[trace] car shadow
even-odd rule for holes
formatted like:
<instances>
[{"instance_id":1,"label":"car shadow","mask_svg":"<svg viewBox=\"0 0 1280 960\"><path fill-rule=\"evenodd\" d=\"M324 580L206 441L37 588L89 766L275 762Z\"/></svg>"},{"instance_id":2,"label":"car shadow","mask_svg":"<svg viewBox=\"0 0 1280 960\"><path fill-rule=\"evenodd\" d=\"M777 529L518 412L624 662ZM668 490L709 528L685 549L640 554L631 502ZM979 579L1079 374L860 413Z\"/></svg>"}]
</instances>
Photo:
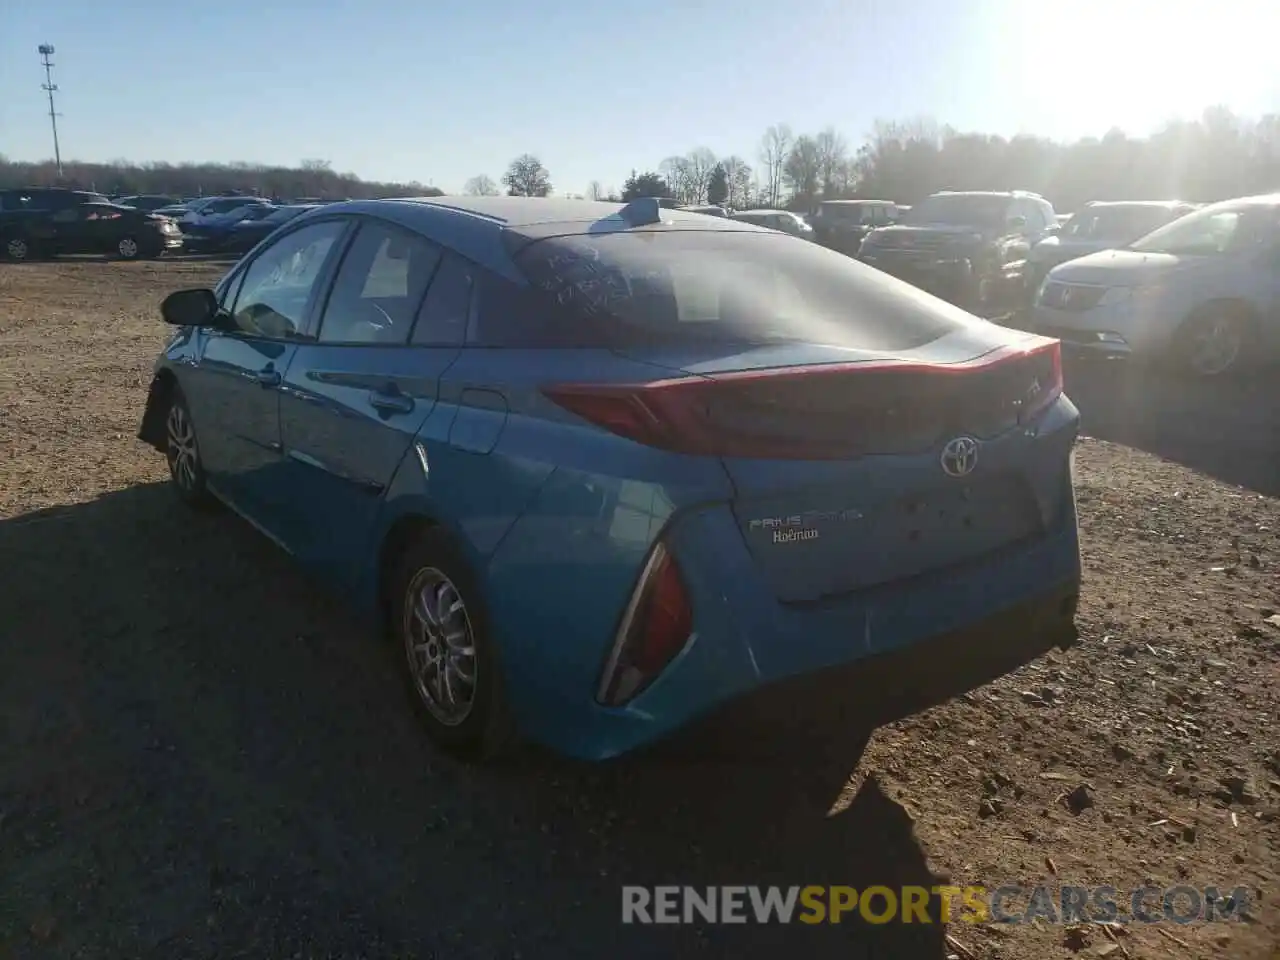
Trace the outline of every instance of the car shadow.
<instances>
[{"instance_id":1,"label":"car shadow","mask_svg":"<svg viewBox=\"0 0 1280 960\"><path fill-rule=\"evenodd\" d=\"M1280 391L1275 390L1273 370L1217 380L1198 380L1121 362L1078 361L1066 363L1064 373L1067 393L1081 410L1082 433L1142 450L1222 480L1268 496L1280 496Z\"/></svg>"},{"instance_id":2,"label":"car shadow","mask_svg":"<svg viewBox=\"0 0 1280 960\"><path fill-rule=\"evenodd\" d=\"M639 926L622 924L622 885L936 885L906 811L880 788L874 771L858 770L870 727L844 708L757 716L727 730L711 724L646 754L600 765L576 764L531 749L494 768L470 769L442 757L425 742L400 691L391 655L334 598L301 575L286 556L224 510L197 515L180 506L164 484L148 484L0 521L0 554L10 561L0 604L0 820L5 828L6 896L0 899L0 950L49 941L60 955L230 955L624 957L740 956L941 957L946 953L940 924L866 923L849 913L840 924Z\"/></svg>"}]
</instances>

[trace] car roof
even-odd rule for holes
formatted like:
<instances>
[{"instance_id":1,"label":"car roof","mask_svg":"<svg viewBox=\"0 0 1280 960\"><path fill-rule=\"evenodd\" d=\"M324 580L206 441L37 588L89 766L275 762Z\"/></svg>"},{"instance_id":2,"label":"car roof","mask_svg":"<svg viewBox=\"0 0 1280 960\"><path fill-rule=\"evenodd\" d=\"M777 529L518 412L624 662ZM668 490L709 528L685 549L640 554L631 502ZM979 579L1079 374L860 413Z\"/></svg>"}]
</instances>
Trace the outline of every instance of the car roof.
<instances>
[{"instance_id":1,"label":"car roof","mask_svg":"<svg viewBox=\"0 0 1280 960\"><path fill-rule=\"evenodd\" d=\"M690 230L740 232L771 232L748 223L675 209L661 209L661 222L634 228L619 216L624 204L573 199L520 197L443 197L343 201L320 206L290 221L299 227L307 222L340 215L365 215L389 221L448 246L460 255L503 276L523 282L523 277L512 264L508 238L525 243L556 236L617 232L624 230Z\"/></svg>"},{"instance_id":2,"label":"car roof","mask_svg":"<svg viewBox=\"0 0 1280 960\"><path fill-rule=\"evenodd\" d=\"M1177 200L1123 200L1119 201L1094 201L1089 204L1088 208L1107 207L1171 208L1182 206L1190 206L1190 202Z\"/></svg>"}]
</instances>

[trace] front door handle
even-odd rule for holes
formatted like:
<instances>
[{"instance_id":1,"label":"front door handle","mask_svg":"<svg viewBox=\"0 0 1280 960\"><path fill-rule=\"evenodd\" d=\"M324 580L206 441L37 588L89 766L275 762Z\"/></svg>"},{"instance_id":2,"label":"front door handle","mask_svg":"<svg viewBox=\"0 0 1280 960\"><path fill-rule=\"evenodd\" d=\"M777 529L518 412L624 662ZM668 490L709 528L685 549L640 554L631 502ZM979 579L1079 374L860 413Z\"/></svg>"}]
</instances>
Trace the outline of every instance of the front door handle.
<instances>
[{"instance_id":1,"label":"front door handle","mask_svg":"<svg viewBox=\"0 0 1280 960\"><path fill-rule=\"evenodd\" d=\"M415 406L415 402L412 397L393 387L371 391L368 396L368 401L373 408L386 413L411 413Z\"/></svg>"},{"instance_id":2,"label":"front door handle","mask_svg":"<svg viewBox=\"0 0 1280 960\"><path fill-rule=\"evenodd\" d=\"M269 388L278 387L282 381L282 375L271 366L259 370L255 377L256 381L264 388Z\"/></svg>"}]
</instances>

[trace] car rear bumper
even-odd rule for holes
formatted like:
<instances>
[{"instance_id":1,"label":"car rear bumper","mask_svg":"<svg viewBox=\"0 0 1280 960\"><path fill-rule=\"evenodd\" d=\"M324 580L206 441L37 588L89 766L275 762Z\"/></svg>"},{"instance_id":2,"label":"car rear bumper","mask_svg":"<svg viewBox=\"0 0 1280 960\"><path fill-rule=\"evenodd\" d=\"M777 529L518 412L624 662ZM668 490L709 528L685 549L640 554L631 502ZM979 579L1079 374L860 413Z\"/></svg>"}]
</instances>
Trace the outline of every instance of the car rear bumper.
<instances>
[{"instance_id":1,"label":"car rear bumper","mask_svg":"<svg viewBox=\"0 0 1280 960\"><path fill-rule=\"evenodd\" d=\"M632 751L745 699L787 697L790 690L820 689L855 706L873 708L885 702L885 693L913 693L929 702L972 688L1075 638L1073 619L1081 579L1075 509L1070 495L1054 527L1038 537L956 567L815 604L782 605L762 585L733 520L712 510L679 524L670 540L694 600L698 628L693 640L660 677L632 703L619 709L599 706L586 691L569 703L559 696L532 696L525 685L512 706L521 727L528 736L562 753L586 760L603 760ZM940 694L930 691L933 673L953 684Z\"/></svg>"}]
</instances>

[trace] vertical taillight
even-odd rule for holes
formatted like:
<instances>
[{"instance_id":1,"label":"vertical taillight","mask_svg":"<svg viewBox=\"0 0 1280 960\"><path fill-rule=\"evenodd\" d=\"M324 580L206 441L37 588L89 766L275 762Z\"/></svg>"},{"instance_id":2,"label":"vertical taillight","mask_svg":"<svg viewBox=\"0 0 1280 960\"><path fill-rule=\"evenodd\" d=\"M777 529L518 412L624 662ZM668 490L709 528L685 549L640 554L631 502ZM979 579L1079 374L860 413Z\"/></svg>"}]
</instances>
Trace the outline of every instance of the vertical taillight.
<instances>
[{"instance_id":1,"label":"vertical taillight","mask_svg":"<svg viewBox=\"0 0 1280 960\"><path fill-rule=\"evenodd\" d=\"M632 699L655 679L685 647L692 633L692 608L677 563L663 544L655 546L640 576L623 616L612 651L601 677L597 698L603 705L618 706Z\"/></svg>"},{"instance_id":2,"label":"vertical taillight","mask_svg":"<svg viewBox=\"0 0 1280 960\"><path fill-rule=\"evenodd\" d=\"M1060 341L1055 341L1029 352L1028 358L1033 376L1031 385L1019 411L1019 422L1024 424L1029 422L1053 404L1063 394L1064 384Z\"/></svg>"}]
</instances>

